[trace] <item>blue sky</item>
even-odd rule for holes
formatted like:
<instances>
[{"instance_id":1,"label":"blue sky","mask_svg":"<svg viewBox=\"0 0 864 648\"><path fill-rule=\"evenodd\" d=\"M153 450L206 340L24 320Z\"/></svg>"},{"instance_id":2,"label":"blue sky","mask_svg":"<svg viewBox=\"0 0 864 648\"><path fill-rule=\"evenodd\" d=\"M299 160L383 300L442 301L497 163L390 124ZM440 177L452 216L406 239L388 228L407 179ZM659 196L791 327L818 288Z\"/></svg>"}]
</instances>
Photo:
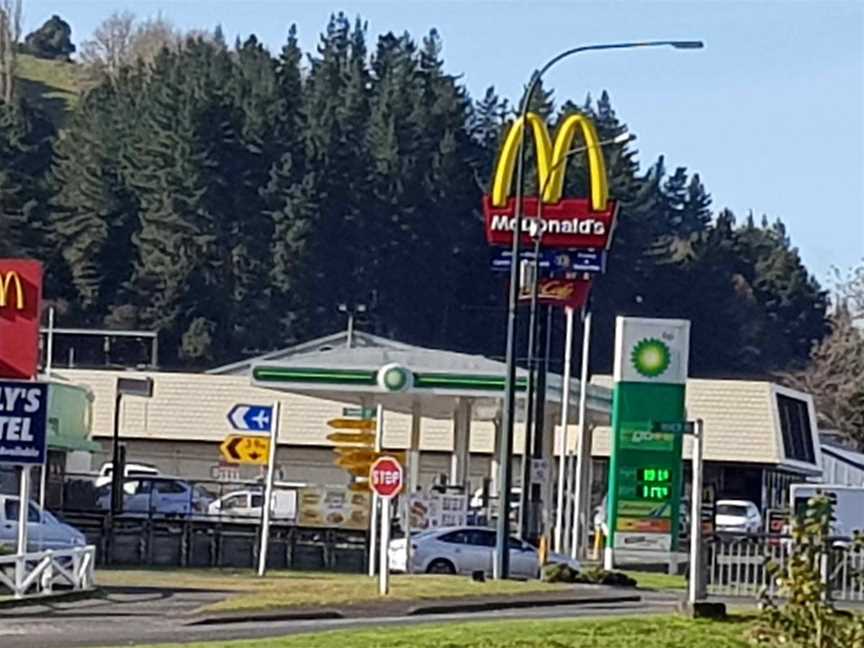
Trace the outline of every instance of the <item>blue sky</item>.
<instances>
[{"instance_id":1,"label":"blue sky","mask_svg":"<svg viewBox=\"0 0 864 648\"><path fill-rule=\"evenodd\" d=\"M85 40L100 21L114 11L128 9L142 18L160 13L182 28L222 26L227 38L254 33L274 50L281 46L290 23L297 23L303 48L312 51L330 13L341 10L368 20L370 46L380 33L408 31L418 39L434 26L442 36L447 71L461 76L475 99L491 84L503 95L515 101L531 71L560 51L576 45L616 41L675 38L704 40L707 48L700 51L642 50L578 55L560 64L547 75L558 100L609 91L618 116L639 136L636 145L645 166L664 153L669 171L680 165L699 173L713 197L715 209L728 206L741 218L751 209L757 217L781 218L811 271L824 283L832 266L847 268L864 260L864 3L853 1L819 1L567 2L417 2L296 2L288 0L135 0L24 0L25 34L55 12L72 24L74 42Z\"/></svg>"}]
</instances>

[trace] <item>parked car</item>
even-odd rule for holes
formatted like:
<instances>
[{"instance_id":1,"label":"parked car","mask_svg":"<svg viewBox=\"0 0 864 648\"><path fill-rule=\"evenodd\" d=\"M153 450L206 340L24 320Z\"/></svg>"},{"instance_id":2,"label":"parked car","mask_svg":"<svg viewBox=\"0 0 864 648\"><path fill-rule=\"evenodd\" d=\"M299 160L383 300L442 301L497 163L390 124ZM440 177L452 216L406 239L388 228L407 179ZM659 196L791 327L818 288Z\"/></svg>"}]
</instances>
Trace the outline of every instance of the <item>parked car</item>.
<instances>
[{"instance_id":1,"label":"parked car","mask_svg":"<svg viewBox=\"0 0 864 648\"><path fill-rule=\"evenodd\" d=\"M159 469L152 465L133 463L126 463L124 469L124 475L126 478L135 477L157 477L161 475ZM99 473L95 481L96 488L111 484L113 472L113 462L104 462L99 470Z\"/></svg>"},{"instance_id":2,"label":"parked car","mask_svg":"<svg viewBox=\"0 0 864 648\"><path fill-rule=\"evenodd\" d=\"M250 489L231 492L210 503L208 507L208 514L222 517L246 519L257 519L261 518L264 493L259 489ZM296 519L297 507L297 494L296 490L274 489L272 496L271 511L273 519Z\"/></svg>"},{"instance_id":3,"label":"parked car","mask_svg":"<svg viewBox=\"0 0 864 648\"><path fill-rule=\"evenodd\" d=\"M715 513L715 528L718 533L757 533L762 531L763 525L762 517L757 506L753 502L746 500L721 499L716 502Z\"/></svg>"},{"instance_id":4,"label":"parked car","mask_svg":"<svg viewBox=\"0 0 864 648\"><path fill-rule=\"evenodd\" d=\"M39 508L37 504L31 501L28 505L28 551L41 551L49 549L67 549L86 545L86 540L83 533L71 526L60 521L52 514ZM0 545L12 550L16 550L19 510L19 497L0 494Z\"/></svg>"},{"instance_id":5,"label":"parked car","mask_svg":"<svg viewBox=\"0 0 864 648\"><path fill-rule=\"evenodd\" d=\"M124 501L123 510L127 513L142 513L172 515L187 515L206 512L213 498L201 488L183 480L168 478L130 480L124 484ZM97 507L104 510L111 509L111 487L110 483L98 490Z\"/></svg>"},{"instance_id":6,"label":"parked car","mask_svg":"<svg viewBox=\"0 0 864 648\"><path fill-rule=\"evenodd\" d=\"M492 574L496 531L488 528L464 526L460 527L443 527L424 531L411 537L411 557L412 571L416 573L455 574L471 574L477 571ZM537 549L529 544L511 536L509 540L510 568L511 575L524 578L539 578L541 565ZM406 538L390 541L389 552L391 570L406 572ZM565 556L553 553L549 557L550 563L565 563L578 570L579 563Z\"/></svg>"}]
</instances>

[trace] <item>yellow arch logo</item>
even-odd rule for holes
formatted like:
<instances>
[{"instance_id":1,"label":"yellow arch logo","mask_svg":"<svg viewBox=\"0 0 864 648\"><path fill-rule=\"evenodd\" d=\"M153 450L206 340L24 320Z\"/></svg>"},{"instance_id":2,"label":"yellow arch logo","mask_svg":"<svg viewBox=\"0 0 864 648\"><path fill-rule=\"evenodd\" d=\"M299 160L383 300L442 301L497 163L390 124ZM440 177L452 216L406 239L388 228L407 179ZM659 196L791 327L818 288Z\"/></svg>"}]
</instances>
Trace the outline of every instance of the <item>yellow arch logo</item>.
<instances>
[{"instance_id":1,"label":"yellow arch logo","mask_svg":"<svg viewBox=\"0 0 864 648\"><path fill-rule=\"evenodd\" d=\"M24 309L24 296L22 283L18 272L13 270L6 273L0 273L0 309L9 305L9 296L10 288L15 287L15 298L13 307L19 311Z\"/></svg>"},{"instance_id":2,"label":"yellow arch logo","mask_svg":"<svg viewBox=\"0 0 864 648\"><path fill-rule=\"evenodd\" d=\"M574 114L565 118L559 127L553 144L548 129L542 119L536 113L527 113L526 119L533 132L537 157L539 185L546 188L541 200L548 204L560 202L563 193L566 164L565 160L577 131L580 131L585 142L589 170L591 206L594 211L605 211L608 203L608 182L605 163L597 132L592 120L581 114ZM502 147L492 186L491 201L494 207L504 207L507 203L520 144L524 135L525 125L520 116L509 130Z\"/></svg>"}]
</instances>

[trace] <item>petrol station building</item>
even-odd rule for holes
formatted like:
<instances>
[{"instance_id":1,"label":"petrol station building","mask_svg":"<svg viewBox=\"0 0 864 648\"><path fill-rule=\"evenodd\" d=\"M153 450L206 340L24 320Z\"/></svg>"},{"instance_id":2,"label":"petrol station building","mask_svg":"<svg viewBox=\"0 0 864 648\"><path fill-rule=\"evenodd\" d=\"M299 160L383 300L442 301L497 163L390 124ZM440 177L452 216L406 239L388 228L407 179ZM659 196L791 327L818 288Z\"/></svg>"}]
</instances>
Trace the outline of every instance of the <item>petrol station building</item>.
<instances>
[{"instance_id":1,"label":"petrol station building","mask_svg":"<svg viewBox=\"0 0 864 648\"><path fill-rule=\"evenodd\" d=\"M488 477L494 485L505 365L482 357L419 347L356 331L349 347L346 333L339 333L201 373L85 369L54 367L55 378L86 387L92 396L92 440L100 448L91 453L91 470L110 459L117 377L148 376L154 379L153 398L124 400L120 413L120 438L127 448L127 461L156 465L164 474L190 479L224 481L256 478L262 470L256 466L231 466L219 460L219 446L231 429L225 416L236 403L282 404L282 423L276 463L280 480L305 484L346 484L349 475L336 464L327 421L342 416L344 408L381 402L384 406L383 447L392 450L416 450L418 460L409 472L417 487L444 482L477 490ZM687 416L705 419L705 484L714 484L717 496L750 499L765 508L781 506L788 495L788 484L820 478L822 456L812 396L767 381L689 379L686 391ZM588 422L593 428L593 501L597 505L607 489L612 377L595 376L587 391ZM549 503L557 473L554 457L561 457L561 376L551 375L547 386L545 500ZM403 366L413 373L416 383L405 392L383 393L375 384L375 373L383 366ZM575 451L579 382L572 379L568 455ZM515 428L513 475L518 485L525 427L520 415ZM321 370L330 378L311 382L297 379L297 369ZM684 441L685 474L691 443ZM356 381L366 382L362 389L356 389Z\"/></svg>"}]
</instances>

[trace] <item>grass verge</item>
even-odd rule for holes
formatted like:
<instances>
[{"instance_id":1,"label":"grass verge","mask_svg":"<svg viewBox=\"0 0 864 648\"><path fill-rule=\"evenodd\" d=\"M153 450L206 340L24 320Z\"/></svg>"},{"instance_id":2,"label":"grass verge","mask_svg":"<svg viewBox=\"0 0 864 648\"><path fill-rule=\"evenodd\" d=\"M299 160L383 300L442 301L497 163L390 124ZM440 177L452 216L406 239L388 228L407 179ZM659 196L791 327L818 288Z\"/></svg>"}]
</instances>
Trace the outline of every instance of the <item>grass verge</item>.
<instances>
[{"instance_id":1,"label":"grass verge","mask_svg":"<svg viewBox=\"0 0 864 648\"><path fill-rule=\"evenodd\" d=\"M42 59L26 54L18 54L16 75L20 90L30 101L44 109L58 127L62 126L68 116L72 111L78 99L80 91L84 84L82 67L74 63Z\"/></svg>"},{"instance_id":2,"label":"grass verge","mask_svg":"<svg viewBox=\"0 0 864 648\"><path fill-rule=\"evenodd\" d=\"M639 587L660 590L687 590L687 581L682 575L670 575L662 572L630 571L629 570L624 572L632 578L636 580Z\"/></svg>"},{"instance_id":3,"label":"grass verge","mask_svg":"<svg viewBox=\"0 0 864 648\"><path fill-rule=\"evenodd\" d=\"M377 591L377 580L363 575L350 575L318 572L274 571L262 579L255 578L249 570L185 570L163 571L125 570L105 570L97 572L96 581L101 586L130 586L169 589L205 589L230 593L226 599L203 608L202 612L247 612L290 607L331 606L357 604L380 600ZM567 585L545 583L538 581L490 581L478 583L464 577L420 575L408 576L396 575L391 578L391 600L421 600L533 593L567 589Z\"/></svg>"},{"instance_id":4,"label":"grass verge","mask_svg":"<svg viewBox=\"0 0 864 648\"><path fill-rule=\"evenodd\" d=\"M748 645L744 636L751 626L753 616L734 616L723 622L688 619L676 616L636 617L555 621L512 621L425 625L421 627L340 631L252 641L214 642L186 645L186 648L341 648L348 646L355 648L585 648L589 647L628 648L639 645L661 648L697 647L702 648L743 648Z\"/></svg>"}]
</instances>

